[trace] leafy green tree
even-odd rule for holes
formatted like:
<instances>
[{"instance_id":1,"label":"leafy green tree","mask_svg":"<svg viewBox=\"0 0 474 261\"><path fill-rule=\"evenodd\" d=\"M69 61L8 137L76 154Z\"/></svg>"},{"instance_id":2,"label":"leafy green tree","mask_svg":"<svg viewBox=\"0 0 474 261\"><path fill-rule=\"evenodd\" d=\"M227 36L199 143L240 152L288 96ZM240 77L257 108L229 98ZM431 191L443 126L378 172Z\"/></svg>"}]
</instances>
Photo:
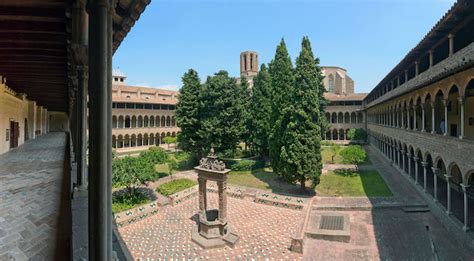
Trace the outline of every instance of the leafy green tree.
<instances>
[{"instance_id":1,"label":"leafy green tree","mask_svg":"<svg viewBox=\"0 0 474 261\"><path fill-rule=\"evenodd\" d=\"M282 113L285 108L292 105L292 97L294 86L294 82L293 67L283 38L277 47L275 56L269 65L269 71L271 82L271 107L272 113L270 118L270 122L273 123L269 137L269 153L273 170L276 174L281 175L282 169L281 162L282 154L281 156L282 141L281 141L284 129L282 127Z\"/></svg>"},{"instance_id":2,"label":"leafy green tree","mask_svg":"<svg viewBox=\"0 0 474 261\"><path fill-rule=\"evenodd\" d=\"M265 64L262 64L260 70L254 80L254 85L252 89L252 96L250 100L249 113L249 123L248 127L251 145L253 150L261 156L266 157L269 155L269 141L268 141L272 125L270 121L271 119L272 108L271 101L271 82L270 75Z\"/></svg>"},{"instance_id":3,"label":"leafy green tree","mask_svg":"<svg viewBox=\"0 0 474 261\"><path fill-rule=\"evenodd\" d=\"M151 147L146 151L142 151L139 156L141 158L154 165L158 164L162 164L166 162L168 159L168 155L165 150L159 147Z\"/></svg>"},{"instance_id":4,"label":"leafy green tree","mask_svg":"<svg viewBox=\"0 0 474 261\"><path fill-rule=\"evenodd\" d=\"M339 146L330 146L331 156L331 161L334 165L335 161L335 158L339 153L341 149L341 147Z\"/></svg>"},{"instance_id":5,"label":"leafy green tree","mask_svg":"<svg viewBox=\"0 0 474 261\"><path fill-rule=\"evenodd\" d=\"M238 91L238 95L237 99L240 99L241 105L243 109L243 116L242 116L244 123L244 127L240 138L245 144L245 148L247 148L247 146L250 141L250 134L252 131L249 127L251 119L250 114L250 108L249 108L251 103L250 99L251 97L250 92L251 94L250 87L248 81L248 80L244 75L240 80L240 84L237 85Z\"/></svg>"},{"instance_id":6,"label":"leafy green tree","mask_svg":"<svg viewBox=\"0 0 474 261\"><path fill-rule=\"evenodd\" d=\"M181 132L178 135L179 146L185 151L191 152L195 154L200 158L202 154L202 139L198 132L201 128L201 123L199 117L199 112L201 107L200 102L200 98L199 96L202 89L202 86L197 72L191 69L182 76L183 87L180 89L179 100L176 107L176 111L177 125L181 128Z\"/></svg>"},{"instance_id":7,"label":"leafy green tree","mask_svg":"<svg viewBox=\"0 0 474 261\"><path fill-rule=\"evenodd\" d=\"M170 145L171 144L175 143L177 142L177 138L175 137L169 136L167 136L163 138L163 142L167 144L169 149Z\"/></svg>"},{"instance_id":8,"label":"leafy green tree","mask_svg":"<svg viewBox=\"0 0 474 261\"><path fill-rule=\"evenodd\" d=\"M290 181L299 181L302 189L305 189L306 180L311 180L313 188L319 183L322 168L320 148L321 135L320 130L320 121L319 90L322 86L320 81L318 67L312 51L310 42L307 36L302 39L302 49L296 60L295 79L294 92L293 90L291 102L283 111L283 116L279 123L279 127L282 131L280 163L280 167L284 178Z\"/></svg>"},{"instance_id":9,"label":"leafy green tree","mask_svg":"<svg viewBox=\"0 0 474 261\"><path fill-rule=\"evenodd\" d=\"M112 177L113 183L125 187L128 194L131 198L134 194L137 186L146 184L147 181L150 181L154 174L154 165L147 159L143 157L133 157L127 156L121 159L114 159L113 163L112 172L113 176Z\"/></svg>"},{"instance_id":10,"label":"leafy green tree","mask_svg":"<svg viewBox=\"0 0 474 261\"><path fill-rule=\"evenodd\" d=\"M357 145L351 145L346 148L340 152L341 157L342 155L343 163L348 164L358 164L356 165L363 163L366 159L367 155L365 151L361 146Z\"/></svg>"},{"instance_id":11,"label":"leafy green tree","mask_svg":"<svg viewBox=\"0 0 474 261\"><path fill-rule=\"evenodd\" d=\"M168 161L169 174L172 178L173 171L178 170L179 166L179 164L175 157L170 157L170 159Z\"/></svg>"},{"instance_id":12,"label":"leafy green tree","mask_svg":"<svg viewBox=\"0 0 474 261\"><path fill-rule=\"evenodd\" d=\"M245 129L245 120L244 104L241 99L241 92L237 86L235 79L229 76L226 71L220 71L213 76L208 77L202 89L200 97L202 104L202 108L200 112L201 127L198 132L199 135L202 139L202 143L203 151L207 152L214 146L215 151L221 153L227 153L231 151L235 152L236 147L240 140Z\"/></svg>"},{"instance_id":13,"label":"leafy green tree","mask_svg":"<svg viewBox=\"0 0 474 261\"><path fill-rule=\"evenodd\" d=\"M356 129L352 128L354 129L350 129L347 135L350 140L353 141L357 140L360 141L365 141L367 137L367 134L365 130L360 128Z\"/></svg>"}]
</instances>

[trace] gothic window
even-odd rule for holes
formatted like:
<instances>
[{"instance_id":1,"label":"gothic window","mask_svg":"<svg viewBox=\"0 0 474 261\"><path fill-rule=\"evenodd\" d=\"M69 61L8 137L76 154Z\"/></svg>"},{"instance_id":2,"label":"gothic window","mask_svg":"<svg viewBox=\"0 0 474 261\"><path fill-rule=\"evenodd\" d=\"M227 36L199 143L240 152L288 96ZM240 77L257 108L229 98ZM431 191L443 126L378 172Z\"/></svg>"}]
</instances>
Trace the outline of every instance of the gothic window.
<instances>
[{"instance_id":1,"label":"gothic window","mask_svg":"<svg viewBox=\"0 0 474 261\"><path fill-rule=\"evenodd\" d=\"M334 93L334 78L332 74L330 76L329 74L328 81L328 92L330 93Z\"/></svg>"}]
</instances>

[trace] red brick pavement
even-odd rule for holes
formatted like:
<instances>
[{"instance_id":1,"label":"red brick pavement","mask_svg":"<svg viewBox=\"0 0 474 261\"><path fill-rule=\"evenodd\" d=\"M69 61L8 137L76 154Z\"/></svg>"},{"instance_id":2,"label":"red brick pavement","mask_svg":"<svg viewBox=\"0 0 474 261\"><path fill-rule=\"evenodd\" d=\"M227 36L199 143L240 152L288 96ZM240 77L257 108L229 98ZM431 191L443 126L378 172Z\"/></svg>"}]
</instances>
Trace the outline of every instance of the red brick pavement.
<instances>
[{"instance_id":1,"label":"red brick pavement","mask_svg":"<svg viewBox=\"0 0 474 261\"><path fill-rule=\"evenodd\" d=\"M196 226L193 216L198 212L198 199L196 197L176 206L167 206L161 209L157 215L119 229L121 236L135 259L152 260L193 260L197 259L218 260L244 260L248 259L263 260L279 260L283 259L290 260L301 260L301 255L288 250L291 240L290 236L294 235L303 216L304 212L259 204L249 201L228 197L228 219L232 230L240 236L240 240L234 248L228 247L206 250L191 241L191 229ZM211 192L208 199L211 207L217 207L217 195Z\"/></svg>"}]
</instances>

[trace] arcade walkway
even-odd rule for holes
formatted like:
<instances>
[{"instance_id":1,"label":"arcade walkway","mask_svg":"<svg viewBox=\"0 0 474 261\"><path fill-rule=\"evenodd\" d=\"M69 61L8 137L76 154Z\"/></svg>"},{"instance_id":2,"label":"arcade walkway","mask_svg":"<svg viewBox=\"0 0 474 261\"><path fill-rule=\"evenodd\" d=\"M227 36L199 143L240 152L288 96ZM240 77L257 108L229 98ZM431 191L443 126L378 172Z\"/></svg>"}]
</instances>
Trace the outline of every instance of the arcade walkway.
<instances>
[{"instance_id":1,"label":"arcade walkway","mask_svg":"<svg viewBox=\"0 0 474 261\"><path fill-rule=\"evenodd\" d=\"M23 145L4 154L0 155L0 260L59 260L70 252L69 239L70 231L66 228L70 227L70 207L68 195L69 175L63 175L65 162L66 138L66 133L51 133L27 142Z\"/></svg>"}]
</instances>

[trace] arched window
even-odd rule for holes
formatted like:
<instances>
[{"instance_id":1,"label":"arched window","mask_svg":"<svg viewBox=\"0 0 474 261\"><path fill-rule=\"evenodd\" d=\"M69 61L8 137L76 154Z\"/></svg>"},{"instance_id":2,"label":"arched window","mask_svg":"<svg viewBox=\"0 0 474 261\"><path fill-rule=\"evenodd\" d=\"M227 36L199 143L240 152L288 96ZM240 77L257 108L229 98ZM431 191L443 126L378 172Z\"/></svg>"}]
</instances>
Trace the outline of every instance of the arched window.
<instances>
[{"instance_id":1,"label":"arched window","mask_svg":"<svg viewBox=\"0 0 474 261\"><path fill-rule=\"evenodd\" d=\"M328 78L328 92L330 93L334 93L334 78L332 74L330 74Z\"/></svg>"}]
</instances>

